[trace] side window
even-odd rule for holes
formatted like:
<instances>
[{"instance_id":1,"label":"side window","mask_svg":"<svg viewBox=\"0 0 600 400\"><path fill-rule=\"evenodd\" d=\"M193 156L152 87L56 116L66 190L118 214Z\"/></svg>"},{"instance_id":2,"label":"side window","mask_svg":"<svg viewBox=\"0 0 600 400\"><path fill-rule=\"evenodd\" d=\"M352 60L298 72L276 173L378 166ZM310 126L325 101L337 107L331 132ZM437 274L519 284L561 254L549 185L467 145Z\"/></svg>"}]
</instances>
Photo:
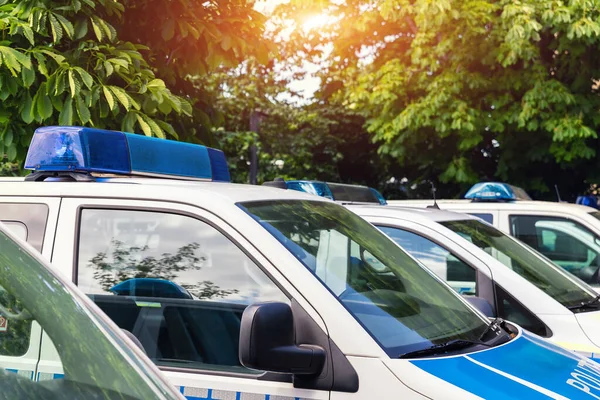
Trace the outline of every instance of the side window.
<instances>
[{"instance_id":1,"label":"side window","mask_svg":"<svg viewBox=\"0 0 600 400\"><path fill-rule=\"evenodd\" d=\"M509 321L511 321L519 325L524 329L541 336L546 337L550 336L551 332L547 328L545 324L538 318L498 285L495 285L496 297L496 301L498 316Z\"/></svg>"},{"instance_id":2,"label":"side window","mask_svg":"<svg viewBox=\"0 0 600 400\"><path fill-rule=\"evenodd\" d=\"M160 366L251 373L258 373L242 368L238 358L238 346L241 315L247 305L260 301L288 301L287 297L253 261L224 235L208 224L191 217L168 213L128 210L82 209L80 217L77 280L79 287L85 292L122 328L131 332L139 339L150 358Z\"/></svg>"},{"instance_id":3,"label":"side window","mask_svg":"<svg viewBox=\"0 0 600 400\"><path fill-rule=\"evenodd\" d=\"M488 213L468 213L471 215L481 219L491 224L493 224L493 215Z\"/></svg>"},{"instance_id":4,"label":"side window","mask_svg":"<svg viewBox=\"0 0 600 400\"><path fill-rule=\"evenodd\" d=\"M462 261L447 250L430 240L411 232L397 228L382 226L377 227L390 237L414 257L420 261L437 275L446 281L457 291L462 294L475 295L477 291L476 272L473 268Z\"/></svg>"},{"instance_id":5,"label":"side window","mask_svg":"<svg viewBox=\"0 0 600 400\"><path fill-rule=\"evenodd\" d=\"M567 218L525 215L514 215L510 217L511 234L543 254L555 263L585 281L592 284L598 284L598 272L600 265L600 248L599 241L595 234L580 224Z\"/></svg>"},{"instance_id":6,"label":"side window","mask_svg":"<svg viewBox=\"0 0 600 400\"><path fill-rule=\"evenodd\" d=\"M39 251L42 250L43 241L48 215L48 206L44 204L22 203L0 203L0 220L5 224L6 228L20 238L26 241ZM32 322L31 320L8 320L0 315L0 356L20 357L25 355L29 350ZM18 307L16 300L0 286L0 303L12 310L14 307Z\"/></svg>"}]
</instances>

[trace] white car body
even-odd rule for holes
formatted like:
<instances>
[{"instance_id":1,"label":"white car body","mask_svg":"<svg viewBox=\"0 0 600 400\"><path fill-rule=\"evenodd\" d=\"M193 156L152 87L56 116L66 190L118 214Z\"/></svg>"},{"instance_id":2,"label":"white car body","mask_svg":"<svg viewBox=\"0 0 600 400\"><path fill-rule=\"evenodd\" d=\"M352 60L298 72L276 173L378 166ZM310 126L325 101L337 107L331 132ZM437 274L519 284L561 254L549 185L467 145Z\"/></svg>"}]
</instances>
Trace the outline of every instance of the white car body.
<instances>
[{"instance_id":1,"label":"white car body","mask_svg":"<svg viewBox=\"0 0 600 400\"><path fill-rule=\"evenodd\" d=\"M566 234L570 236L574 243L580 243L590 255L588 263L572 263L555 258L550 254L546 254L552 261L568 270L576 270L581 267L593 267L597 272L600 261L600 245L600 223L598 210L587 206L565 203L523 200L507 201L438 200L437 204L440 209L474 215L479 217L503 231L515 236L515 224L511 222L511 218L520 218L527 217L540 219L535 225L536 229L549 228L548 222L563 222L556 226L559 230L560 225L568 224L572 226ZM433 200L390 200L387 204L399 206L425 208L433 205ZM600 281L597 275L592 279L585 281L600 293ZM542 247L535 242L525 242L540 252ZM537 241L541 243L541 234ZM592 240L584 239L588 235ZM593 261L592 265L588 264Z\"/></svg>"},{"instance_id":2,"label":"white car body","mask_svg":"<svg viewBox=\"0 0 600 400\"><path fill-rule=\"evenodd\" d=\"M510 324L493 323L445 283L370 224L334 202L303 193L272 188L216 182L190 181L189 177L208 179L193 172L222 172L227 166L199 157L210 153L206 148L87 128L51 127L33 135L39 140L25 163L37 171L28 179L0 179L0 219L52 262L59 274L77 284L118 326L131 332L173 385L189 400L404 399L556 398L600 398L600 364ZM44 331L34 325L27 352L21 356L0 355L0 367L37 380L62 378L61 359ZM91 176L113 171L152 174L150 178ZM125 158L116 160L102 146L91 148L107 138ZM365 251L378 260L385 270L379 270L363 261ZM191 172L189 165L204 165Z\"/></svg>"},{"instance_id":3,"label":"white car body","mask_svg":"<svg viewBox=\"0 0 600 400\"><path fill-rule=\"evenodd\" d=\"M476 218L469 215L433 209L420 209L390 206L349 206L348 208L376 226L397 228L424 238L443 248L478 272L477 281L482 287L485 278L490 279L492 285L498 285L508 293L530 312L539 318L550 330L548 339L568 349L582 353L590 357L600 357L600 310L575 313L567 308L488 253L446 227L439 223L447 221L462 221ZM576 287L593 294L593 289L543 258L535 254L544 265L562 275ZM481 287L476 295L484 298L497 309L496 299L492 289ZM473 287L475 282L447 282L457 291ZM420 260L446 281L446 263L434 269L424 261L425 257ZM513 239L516 243L523 246L519 241ZM420 254L412 254L418 258Z\"/></svg>"}]
</instances>

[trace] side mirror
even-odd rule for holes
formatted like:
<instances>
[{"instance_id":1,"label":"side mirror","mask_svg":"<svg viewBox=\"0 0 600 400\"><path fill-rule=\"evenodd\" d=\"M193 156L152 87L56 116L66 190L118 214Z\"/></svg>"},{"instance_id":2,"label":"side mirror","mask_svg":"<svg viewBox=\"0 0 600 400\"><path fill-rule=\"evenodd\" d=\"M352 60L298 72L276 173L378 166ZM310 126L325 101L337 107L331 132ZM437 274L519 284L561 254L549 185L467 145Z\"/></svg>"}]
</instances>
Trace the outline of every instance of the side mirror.
<instances>
[{"instance_id":1,"label":"side mirror","mask_svg":"<svg viewBox=\"0 0 600 400\"><path fill-rule=\"evenodd\" d=\"M326 354L323 348L315 345L295 343L295 330L292 309L288 304L276 302L268 302L254 304L247 307L242 315L239 348L239 357L242 365L249 368L272 372L293 374L314 375L321 373L325 362Z\"/></svg>"},{"instance_id":2,"label":"side mirror","mask_svg":"<svg viewBox=\"0 0 600 400\"><path fill-rule=\"evenodd\" d=\"M473 306L481 312L487 317L491 318L495 317L495 311L493 307L485 298L473 296L465 296L465 299Z\"/></svg>"}]
</instances>

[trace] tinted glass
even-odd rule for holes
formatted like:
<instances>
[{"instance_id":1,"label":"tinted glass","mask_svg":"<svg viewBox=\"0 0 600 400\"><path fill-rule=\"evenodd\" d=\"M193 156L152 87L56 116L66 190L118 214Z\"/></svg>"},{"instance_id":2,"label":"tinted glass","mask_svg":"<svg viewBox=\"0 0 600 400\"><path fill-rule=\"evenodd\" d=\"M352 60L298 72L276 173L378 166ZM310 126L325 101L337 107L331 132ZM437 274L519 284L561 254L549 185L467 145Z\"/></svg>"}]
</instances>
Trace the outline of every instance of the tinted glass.
<instances>
[{"instance_id":1,"label":"tinted glass","mask_svg":"<svg viewBox=\"0 0 600 400\"><path fill-rule=\"evenodd\" d=\"M414 233L398 228L386 226L378 226L378 228L390 237L403 248L429 268L441 278L449 283L457 292L467 295L477 295L476 271L471 267L456 257L446 249L442 247L430 240Z\"/></svg>"},{"instance_id":2,"label":"tinted glass","mask_svg":"<svg viewBox=\"0 0 600 400\"><path fill-rule=\"evenodd\" d=\"M484 213L469 213L469 214L479 218L491 224L493 224L493 216L492 214Z\"/></svg>"},{"instance_id":3,"label":"tinted glass","mask_svg":"<svg viewBox=\"0 0 600 400\"><path fill-rule=\"evenodd\" d=\"M599 274L600 264L600 238L581 224L567 218L524 215L514 215L510 217L512 234L543 254L559 266L586 282L596 286L600 284Z\"/></svg>"},{"instance_id":4,"label":"tinted glass","mask_svg":"<svg viewBox=\"0 0 600 400\"><path fill-rule=\"evenodd\" d=\"M91 310L63 284L42 264L0 231L0 290L3 294L0 298L0 312L8 322L8 327L20 321L37 322L50 338L62 362L63 378L37 382L18 374L0 374L0 397L10 399L71 399L75 398L98 399L136 399L175 398L173 390L151 371L144 369L145 364L133 355L126 344ZM17 331L12 334L17 340L21 333Z\"/></svg>"},{"instance_id":5,"label":"tinted glass","mask_svg":"<svg viewBox=\"0 0 600 400\"><path fill-rule=\"evenodd\" d=\"M477 220L461 220L459 221L446 221L441 224L462 236L497 259L555 299L565 306L573 306L593 299L592 290L578 284L565 273L551 263L546 261L532 250L497 229Z\"/></svg>"},{"instance_id":6,"label":"tinted glass","mask_svg":"<svg viewBox=\"0 0 600 400\"><path fill-rule=\"evenodd\" d=\"M239 336L241 315L247 305L261 301L289 301L284 295L251 259L225 236L212 226L191 217L167 213L130 210L113 210L83 209L81 216L78 279L79 285L120 327L133 333L141 342L149 357L159 365L186 368L216 369L248 373L259 373L242 367L238 357Z\"/></svg>"},{"instance_id":7,"label":"tinted glass","mask_svg":"<svg viewBox=\"0 0 600 400\"><path fill-rule=\"evenodd\" d=\"M380 203L380 201L374 193L368 187L349 185L337 184L328 182L327 184L329 187L333 195L333 199L337 201L358 202L376 203Z\"/></svg>"},{"instance_id":8,"label":"tinted glass","mask_svg":"<svg viewBox=\"0 0 600 400\"><path fill-rule=\"evenodd\" d=\"M477 340L488 323L467 306L458 295L444 285L430 272L422 267L379 231L357 215L334 203L306 201L270 201L243 203L239 206L253 217L309 269L371 334L391 357L397 357L407 352L428 347L455 339Z\"/></svg>"},{"instance_id":9,"label":"tinted glass","mask_svg":"<svg viewBox=\"0 0 600 400\"><path fill-rule=\"evenodd\" d=\"M497 285L495 286L496 298L496 302L498 310L498 315L507 320L515 323L527 330L541 336L549 336L550 333L543 322L521 304L503 289Z\"/></svg>"}]
</instances>

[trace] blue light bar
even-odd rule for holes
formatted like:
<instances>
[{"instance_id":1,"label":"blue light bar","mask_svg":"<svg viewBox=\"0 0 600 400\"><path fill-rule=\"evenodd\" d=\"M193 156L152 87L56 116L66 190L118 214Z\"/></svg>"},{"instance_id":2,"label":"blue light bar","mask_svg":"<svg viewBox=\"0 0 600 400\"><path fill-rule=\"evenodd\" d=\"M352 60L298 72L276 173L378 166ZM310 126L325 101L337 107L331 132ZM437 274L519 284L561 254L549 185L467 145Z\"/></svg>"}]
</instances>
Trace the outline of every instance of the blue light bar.
<instances>
[{"instance_id":1,"label":"blue light bar","mask_svg":"<svg viewBox=\"0 0 600 400\"><path fill-rule=\"evenodd\" d=\"M90 128L66 126L39 127L35 132L26 159L25 168L36 171L98 173L128 175L139 175L230 182L230 176L224 153L218 150L199 145L149 137L128 133Z\"/></svg>"},{"instance_id":2,"label":"blue light bar","mask_svg":"<svg viewBox=\"0 0 600 400\"><path fill-rule=\"evenodd\" d=\"M485 201L503 201L526 200L531 200L531 197L521 188L504 183L494 182L480 182L471 187L464 197L466 199Z\"/></svg>"}]
</instances>

